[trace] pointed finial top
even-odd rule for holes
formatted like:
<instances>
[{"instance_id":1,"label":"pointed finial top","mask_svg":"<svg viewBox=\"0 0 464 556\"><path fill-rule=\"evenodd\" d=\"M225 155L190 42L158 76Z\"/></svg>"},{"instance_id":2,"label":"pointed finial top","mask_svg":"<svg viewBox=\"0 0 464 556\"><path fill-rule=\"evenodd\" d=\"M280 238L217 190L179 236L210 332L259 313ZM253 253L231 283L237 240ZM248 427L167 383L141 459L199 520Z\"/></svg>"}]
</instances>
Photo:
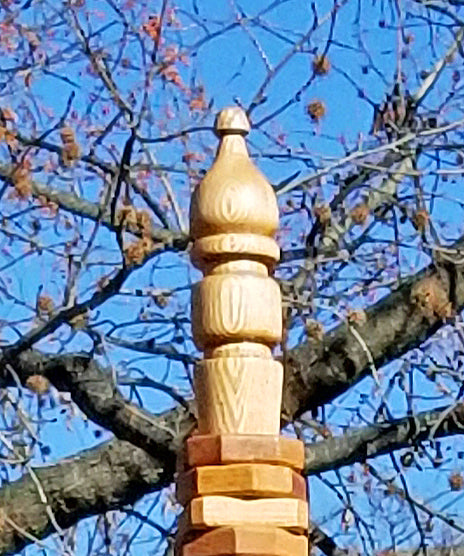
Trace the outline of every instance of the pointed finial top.
<instances>
[{"instance_id":1,"label":"pointed finial top","mask_svg":"<svg viewBox=\"0 0 464 556\"><path fill-rule=\"evenodd\" d=\"M250 130L250 124L247 116L244 110L237 106L225 107L217 116L215 123L215 133L220 136L228 134L234 134L247 135Z\"/></svg>"},{"instance_id":2,"label":"pointed finial top","mask_svg":"<svg viewBox=\"0 0 464 556\"><path fill-rule=\"evenodd\" d=\"M201 269L208 262L240 256L263 260L271 266L279 259L280 253L278 245L273 238L279 223L279 214L276 197L273 189L266 178L253 163L249 156L244 136L249 132L250 126L246 113L239 106L225 108L218 114L215 124L215 131L219 138L219 147L213 164L193 193L190 210L190 232L195 241L191 256L194 263Z\"/></svg>"}]
</instances>

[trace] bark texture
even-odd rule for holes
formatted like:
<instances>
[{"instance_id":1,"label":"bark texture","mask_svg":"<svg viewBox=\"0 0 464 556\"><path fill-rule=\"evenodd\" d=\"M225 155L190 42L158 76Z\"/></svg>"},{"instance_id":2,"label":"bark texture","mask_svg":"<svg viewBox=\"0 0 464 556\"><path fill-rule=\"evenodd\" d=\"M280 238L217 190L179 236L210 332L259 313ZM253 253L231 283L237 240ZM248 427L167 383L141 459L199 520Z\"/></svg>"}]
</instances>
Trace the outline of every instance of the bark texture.
<instances>
[{"instance_id":1,"label":"bark texture","mask_svg":"<svg viewBox=\"0 0 464 556\"><path fill-rule=\"evenodd\" d=\"M150 457L146 452L133 446L130 442L114 441L84 452L57 465L36 469L35 473L48 503L48 512L35 481L29 476L25 476L20 480L4 486L0 492L0 554L14 554L35 539L40 539L55 531L48 514L52 513L60 527L65 528L73 525L83 518L134 503L142 496L169 484L172 480L174 470L171 462Z\"/></svg>"},{"instance_id":2,"label":"bark texture","mask_svg":"<svg viewBox=\"0 0 464 556\"><path fill-rule=\"evenodd\" d=\"M447 406L431 411L426 411L413 416L380 423L350 431L346 434L307 445L305 453L306 457L304 473L308 475L338 468L355 463L361 463L371 458L400 449L407 448L415 449L422 442L456 434L462 434L464 430L464 404L458 404L454 407Z\"/></svg>"},{"instance_id":3,"label":"bark texture","mask_svg":"<svg viewBox=\"0 0 464 556\"><path fill-rule=\"evenodd\" d=\"M456 310L461 310L464 306L464 276L463 267L452 266L452 273L445 270L438 271L431 267L407 281L400 287L366 311L367 319L364 325L354 325L358 334L352 333L348 324L341 325L325 336L322 342L309 341L291 350L286 361L283 408L284 414L289 421L307 411L314 410L329 402L347 390L360 379L372 372L371 359L378 368L419 346L430 337L444 324L445 320L438 315L428 313L414 304L413 293L422 280L435 276ZM362 338L364 345L359 341L358 335Z\"/></svg>"}]
</instances>

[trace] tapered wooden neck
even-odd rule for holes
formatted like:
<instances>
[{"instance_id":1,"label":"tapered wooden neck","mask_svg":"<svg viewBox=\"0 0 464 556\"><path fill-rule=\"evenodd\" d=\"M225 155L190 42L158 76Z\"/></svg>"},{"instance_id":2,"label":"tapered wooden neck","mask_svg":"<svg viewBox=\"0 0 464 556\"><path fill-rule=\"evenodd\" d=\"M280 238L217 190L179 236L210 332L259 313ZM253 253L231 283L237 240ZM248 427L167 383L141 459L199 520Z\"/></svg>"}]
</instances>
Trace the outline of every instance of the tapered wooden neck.
<instances>
[{"instance_id":1,"label":"tapered wooden neck","mask_svg":"<svg viewBox=\"0 0 464 556\"><path fill-rule=\"evenodd\" d=\"M239 134L226 134L222 136L220 144L217 151L216 160L222 157L237 156L242 156L248 159L248 151L245 140L243 136Z\"/></svg>"}]
</instances>

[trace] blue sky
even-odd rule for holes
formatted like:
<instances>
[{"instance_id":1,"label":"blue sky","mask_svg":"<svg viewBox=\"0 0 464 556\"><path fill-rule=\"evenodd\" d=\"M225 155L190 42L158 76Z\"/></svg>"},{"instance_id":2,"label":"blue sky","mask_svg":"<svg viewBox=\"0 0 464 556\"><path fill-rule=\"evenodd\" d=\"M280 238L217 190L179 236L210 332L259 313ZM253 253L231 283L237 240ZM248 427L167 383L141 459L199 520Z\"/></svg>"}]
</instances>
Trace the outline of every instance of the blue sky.
<instances>
[{"instance_id":1,"label":"blue sky","mask_svg":"<svg viewBox=\"0 0 464 556\"><path fill-rule=\"evenodd\" d=\"M365 143L372 123L373 107L363 96L378 104L393 84L398 67L397 34L389 5L382 10L380 2L346 2L340 9L334 28L334 41L329 51L332 68L328 76L316 79L306 88L314 54L324 52L330 21L331 1L316 2L319 21L327 20L302 45L302 51L285 64L263 91L268 100L252 112L252 122L258 126L249 135L250 149L260 167L275 185L300 170L299 179L312 174L314 166L326 165L344 154L344 144ZM266 11L269 1L250 0L242 6L234 2L178 2L179 16L188 30L172 34L169 40L180 40L188 53L195 53L195 60L181 70L185 82L203 82L214 113L224 106L238 102L247 109L266 78L268 67L275 68L292 47L312 26L313 16L310 3L293 0ZM80 115L75 120L78 140L85 146L89 140L84 134L85 122L81 115L89 109L94 125L105 124L110 117L105 111L107 100L89 94L89 86L94 81L75 60L76 51L70 50L56 73L69 77L76 86L51 75L32 80L31 94L57 116L63 113L72 90L76 95L72 108ZM33 307L40 283L57 301L65 278L62 267L56 266L53 254L30 256L11 266L13 253L0 255L0 269L12 275L11 290ZM98 438L88 432L99 429L91 423L74 416L67 422L48 401L42 412L51 422L41 425L43 437L52 450L46 462L52 462L99 443L110 435L100 430ZM162 256L153 268L136 271L123 287L126 292L142 286L162 290L183 287L199 278L199 273L191 268L186 255L168 254ZM410 79L404 86L412 91L418 86L417 68L429 68L433 62L428 45L427 27L415 19L406 29L413 39L408 47L414 55L400 62ZM164 380L187 395L189 386L181 365L142 355L129 363L131 369L139 369L155 380ZM105 319L121 323L134 317L146 301L122 295L107 303L91 316L106 331ZM325 503L332 496L317 478L311 478L312 516L318 522L329 518L328 528L337 529L336 501ZM97 200L99 190L94 182L85 180L86 173L79 168L64 174L62 181L90 200ZM96 264L109 259L117 261L117 247L109 232L101 231L90 260ZM182 170L182 145L148 145L159 161ZM87 1L92 29L104 26L114 15L106 1ZM168 396L152 389L140 392L144 404L155 413L173 405ZM287 149L304 154L305 161L272 158L278 151L268 134L276 135L282 130ZM185 289L175 294L167 310L172 320L189 312L189 290ZM100 361L121 370L133 354L115 346L110 346ZM313 99L323 99L328 113L319 125L313 125L306 113L306 105ZM463 214L453 204L441 201L452 236L458 234ZM219 32L238 14L251 19L265 10L260 19L266 22L267 29L254 25L246 25L246 31L239 25L226 32ZM169 132L201 124L184 109L166 125ZM5 301L0 307L0 318L30 318L31 311ZM189 184L181 174L173 180L186 219L188 214ZM121 26L113 25L104 32L102 41L115 56L122 31ZM66 346L66 351L90 349L90 343L86 334L78 331ZM61 244L73 237L71 232L57 237L52 218L43 239ZM97 266L78 284L83 297L103 269ZM195 135L191 145L214 147L217 141L209 131ZM438 93L427 98L427 104L433 106L443 91L449 87L449 73L445 71L437 88ZM152 91L151 106L161 108L170 95L161 87ZM346 403L352 404L362 392L372 396L372 385L367 379L356 391L347 395ZM424 475L412 469L407 475L414 489L423 490ZM300 98L268 123L262 123L286 102L292 101L298 88L303 88ZM128 72L117 79L122 91L130 89L138 76ZM117 129L109 136L118 150L127 138L127 129ZM206 40L201 25L204 17L218 36ZM53 352L60 348L59 342L46 340L36 347ZM321 183L319 195L328 201L334 185ZM1 342L14 341L17 336L12 329L2 329ZM33 415L37 410L35 397L26 393L25 402ZM163 503L152 509L152 519L164 519ZM160 2L146 3L146 14L158 12ZM437 57L450 37L444 33L437 45ZM6 96L5 103L21 110L14 95ZM132 328L134 340L148 325L143 324ZM446 474L439 477L438 490L446 488ZM462 199L462 191L457 187L451 192L454 198ZM153 535L151 529L145 526L140 537ZM138 56L135 46L127 49L127 55ZM398 415L403 411L402 398L398 396ZM193 345L187 342L182 348L193 352ZM28 548L26 554L39 554L38 549ZM150 506L151 500L139 503L140 508ZM162 314L152 305L151 316ZM209 155L202 163L206 167L212 162ZM360 492L361 508L368 503ZM36 173L40 179L47 180L46 173ZM62 339L72 333L69 329L62 332ZM92 227L85 225L81 228L90 234ZM109 157L110 153L99 150L101 157ZM33 21L33 10L24 16ZM59 143L58 132L50 138ZM405 264L413 257L405 253ZM204 123L213 124L211 115ZM172 520L172 512L168 513L166 521ZM63 35L56 42L69 40ZM460 463L451 461L451 468ZM436 480L436 472L429 480Z\"/></svg>"}]
</instances>

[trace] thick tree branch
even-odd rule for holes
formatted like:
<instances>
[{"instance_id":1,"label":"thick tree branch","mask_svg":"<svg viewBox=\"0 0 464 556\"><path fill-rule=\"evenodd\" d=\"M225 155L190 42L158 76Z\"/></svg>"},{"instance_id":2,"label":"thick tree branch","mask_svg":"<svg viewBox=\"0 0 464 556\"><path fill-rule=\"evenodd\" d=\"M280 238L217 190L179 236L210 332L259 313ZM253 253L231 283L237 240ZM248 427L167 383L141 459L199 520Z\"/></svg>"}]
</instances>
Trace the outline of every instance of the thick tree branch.
<instances>
[{"instance_id":1,"label":"thick tree branch","mask_svg":"<svg viewBox=\"0 0 464 556\"><path fill-rule=\"evenodd\" d=\"M172 480L175 468L165 459L152 458L143 450L136 448L128 442L114 441L84 452L59 464L34 470L58 524L63 528L69 527L86 517L122 507L135 502L144 495L169 484ZM21 480L5 485L0 491L0 554L13 554L19 551L32 541L32 537L40 539L54 532L49 515L44 509L44 505L36 485L30 476L25 475ZM30 537L25 537L20 531L26 531Z\"/></svg>"},{"instance_id":2,"label":"thick tree branch","mask_svg":"<svg viewBox=\"0 0 464 556\"><path fill-rule=\"evenodd\" d=\"M305 474L309 475L335 469L355 463L361 463L368 459L403 448L415 448L419 443L457 434L462 434L464 430L464 405L460 403L453 407L447 406L431 411L422 412L414 416L403 418L359 428L358 430L348 430L345 434L307 445L306 452Z\"/></svg>"},{"instance_id":3,"label":"thick tree branch","mask_svg":"<svg viewBox=\"0 0 464 556\"><path fill-rule=\"evenodd\" d=\"M85 355L68 355L52 356L33 351L26 351L16 357L12 373L8 364L0 362L0 387L15 386L15 374L24 384L31 375L43 375L60 391L70 392L73 400L84 413L97 424L114 433L117 438L130 441L133 445L141 448L154 457L161 458L170 466L174 466L178 443L191 429L194 423L193 415L182 408L172 410L157 416L125 400L115 384L113 384L111 373L105 371L91 358Z\"/></svg>"},{"instance_id":4,"label":"thick tree branch","mask_svg":"<svg viewBox=\"0 0 464 556\"><path fill-rule=\"evenodd\" d=\"M451 281L448 272L438 272L434 264L424 271L409 279L395 291L367 310L367 322L363 325L356 325L357 334L353 334L347 323L341 325L325 336L322 342L309 341L290 351L287 358L283 407L284 418L289 421L307 411L315 409L331 401L369 373L371 369L371 359L378 368L418 347L435 333L443 324L443 318L437 315L425 315L421 309L414 305L412 292L425 277L434 276L438 278L443 289L454 302L457 310L464 308L464 270L462 266L452 265L456 272ZM457 254L462 248L463 240L454 246ZM364 345L359 341L358 335L362 338Z\"/></svg>"}]
</instances>

